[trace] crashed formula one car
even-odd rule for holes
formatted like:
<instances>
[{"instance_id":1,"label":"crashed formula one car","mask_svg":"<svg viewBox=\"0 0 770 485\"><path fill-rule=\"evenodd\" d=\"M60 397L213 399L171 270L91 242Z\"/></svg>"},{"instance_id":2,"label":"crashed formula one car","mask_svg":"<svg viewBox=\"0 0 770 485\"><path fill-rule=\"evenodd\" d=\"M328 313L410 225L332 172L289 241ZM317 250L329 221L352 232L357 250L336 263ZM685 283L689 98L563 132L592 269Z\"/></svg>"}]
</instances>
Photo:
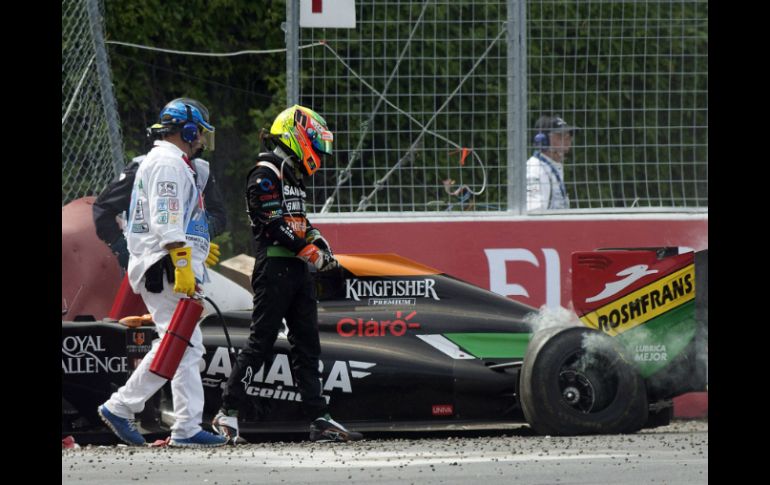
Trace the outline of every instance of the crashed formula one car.
<instances>
[{"instance_id":1,"label":"crashed formula one car","mask_svg":"<svg viewBox=\"0 0 770 485\"><path fill-rule=\"evenodd\" d=\"M707 384L707 251L681 253L675 248L642 248L573 253L573 303L580 323L534 330L530 318L537 310L396 255L339 255L341 269L317 274L323 389L333 417L356 430L458 429L480 424L528 423L537 433L557 435L623 433L668 423L672 415L672 398L686 392L704 390ZM105 430L95 411L107 399L124 381L157 336L151 325L135 327L103 321L62 321L62 432L84 442ZM274 357L244 383L255 404L252 414L241 421L241 434L306 431L308 425L301 412L285 333L276 341ZM221 388L230 373L233 357L219 315L210 312L200 320L206 351L201 369L205 393L204 427L220 405ZM167 431L173 419L168 383L137 417L141 431ZM224 312L222 316L234 349L240 349L248 337L251 309Z\"/></svg>"}]
</instances>

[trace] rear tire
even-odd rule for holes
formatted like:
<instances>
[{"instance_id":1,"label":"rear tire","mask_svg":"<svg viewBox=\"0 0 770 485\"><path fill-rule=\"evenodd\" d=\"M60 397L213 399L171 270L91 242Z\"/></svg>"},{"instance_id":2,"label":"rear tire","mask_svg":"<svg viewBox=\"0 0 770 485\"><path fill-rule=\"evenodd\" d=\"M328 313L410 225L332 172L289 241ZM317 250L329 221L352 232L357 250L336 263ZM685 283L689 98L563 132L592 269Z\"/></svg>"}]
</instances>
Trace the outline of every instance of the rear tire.
<instances>
[{"instance_id":1,"label":"rear tire","mask_svg":"<svg viewBox=\"0 0 770 485\"><path fill-rule=\"evenodd\" d=\"M608 434L632 432L641 428L647 420L648 408L645 383L616 340L596 330L585 327L553 327L537 332L530 342L525 356L520 378L520 397L525 419L538 434L559 435Z\"/></svg>"}]
</instances>

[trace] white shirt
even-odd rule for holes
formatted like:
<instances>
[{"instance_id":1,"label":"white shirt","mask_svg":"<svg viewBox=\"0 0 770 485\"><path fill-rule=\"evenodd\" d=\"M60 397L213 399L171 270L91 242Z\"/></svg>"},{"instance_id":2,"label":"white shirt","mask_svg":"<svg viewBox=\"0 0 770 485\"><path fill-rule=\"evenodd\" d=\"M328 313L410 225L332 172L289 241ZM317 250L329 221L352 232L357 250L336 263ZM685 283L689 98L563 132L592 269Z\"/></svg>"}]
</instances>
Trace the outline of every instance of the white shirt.
<instances>
[{"instance_id":1,"label":"white shirt","mask_svg":"<svg viewBox=\"0 0 770 485\"><path fill-rule=\"evenodd\" d=\"M208 254L210 240L202 195L209 172L208 162L197 159L195 165L198 170L197 180L193 171L183 159L184 152L171 143L159 140L154 142L154 147L139 166L134 183L129 211L129 220L125 232L130 254L128 269L129 280L133 290L138 293L145 273L149 267L169 253L164 247L170 243L181 242L192 248L192 267L197 280L202 283L208 280L204 262Z\"/></svg>"},{"instance_id":2,"label":"white shirt","mask_svg":"<svg viewBox=\"0 0 770 485\"><path fill-rule=\"evenodd\" d=\"M562 164L555 161L538 151L527 161L527 210L560 209L569 209L569 201L564 183L564 170Z\"/></svg>"}]
</instances>

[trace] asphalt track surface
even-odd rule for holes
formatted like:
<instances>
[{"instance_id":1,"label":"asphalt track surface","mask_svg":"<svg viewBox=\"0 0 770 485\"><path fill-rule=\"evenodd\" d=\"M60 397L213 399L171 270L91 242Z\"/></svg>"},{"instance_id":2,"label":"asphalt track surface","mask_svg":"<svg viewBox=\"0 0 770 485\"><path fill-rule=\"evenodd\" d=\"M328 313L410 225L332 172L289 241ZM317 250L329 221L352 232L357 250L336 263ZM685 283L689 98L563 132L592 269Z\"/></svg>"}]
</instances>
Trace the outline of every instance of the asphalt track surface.
<instances>
[{"instance_id":1,"label":"asphalt track surface","mask_svg":"<svg viewBox=\"0 0 770 485\"><path fill-rule=\"evenodd\" d=\"M161 483L165 485L184 484L342 484L464 484L485 485L518 483L541 484L708 484L708 421L693 421L674 421L671 425L627 435L572 437L535 436L527 426L501 431L436 433L420 438L387 437L379 435L356 442L346 443L278 442L274 441L212 449L143 448L120 446L84 446L78 449L62 450L62 484L112 484Z\"/></svg>"}]
</instances>

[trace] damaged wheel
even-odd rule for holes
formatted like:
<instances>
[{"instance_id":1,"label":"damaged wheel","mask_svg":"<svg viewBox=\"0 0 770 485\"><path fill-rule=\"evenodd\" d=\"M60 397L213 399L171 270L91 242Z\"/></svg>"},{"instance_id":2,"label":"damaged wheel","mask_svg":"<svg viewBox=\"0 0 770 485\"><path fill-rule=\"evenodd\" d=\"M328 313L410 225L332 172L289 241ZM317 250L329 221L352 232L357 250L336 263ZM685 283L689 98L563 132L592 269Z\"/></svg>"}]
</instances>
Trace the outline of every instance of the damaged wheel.
<instances>
[{"instance_id":1,"label":"damaged wheel","mask_svg":"<svg viewBox=\"0 0 770 485\"><path fill-rule=\"evenodd\" d=\"M553 327L537 332L529 343L523 364L520 379L520 398L525 418L531 427L540 434L560 435L607 434L630 432L640 429L647 419L648 406L644 381L631 362L625 358L623 348L612 338L596 330L584 327Z\"/></svg>"}]
</instances>

